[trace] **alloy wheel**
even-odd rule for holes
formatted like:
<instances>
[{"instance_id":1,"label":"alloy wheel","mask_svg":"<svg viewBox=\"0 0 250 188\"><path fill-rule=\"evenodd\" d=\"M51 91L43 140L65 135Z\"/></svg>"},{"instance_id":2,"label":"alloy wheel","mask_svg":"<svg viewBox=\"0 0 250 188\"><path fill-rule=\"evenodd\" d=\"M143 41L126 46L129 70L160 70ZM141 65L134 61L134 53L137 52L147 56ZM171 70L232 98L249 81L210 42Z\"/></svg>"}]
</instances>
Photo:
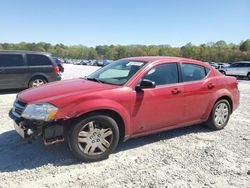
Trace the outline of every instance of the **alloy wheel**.
<instances>
[{"instance_id":1,"label":"alloy wheel","mask_svg":"<svg viewBox=\"0 0 250 188\"><path fill-rule=\"evenodd\" d=\"M44 80L40 79L35 79L32 83L32 87L37 87L42 85L45 84Z\"/></svg>"},{"instance_id":2,"label":"alloy wheel","mask_svg":"<svg viewBox=\"0 0 250 188\"><path fill-rule=\"evenodd\" d=\"M99 155L105 152L110 146L113 140L113 133L111 129L109 128L105 128L105 126L98 122L92 121L90 122L89 122L83 126L78 135L78 145L81 151L86 154L89 155Z\"/></svg>"},{"instance_id":3,"label":"alloy wheel","mask_svg":"<svg viewBox=\"0 0 250 188\"><path fill-rule=\"evenodd\" d=\"M228 105L224 103L220 103L216 108L214 115L214 119L215 123L219 126L223 126L227 121L229 116L229 109Z\"/></svg>"}]
</instances>

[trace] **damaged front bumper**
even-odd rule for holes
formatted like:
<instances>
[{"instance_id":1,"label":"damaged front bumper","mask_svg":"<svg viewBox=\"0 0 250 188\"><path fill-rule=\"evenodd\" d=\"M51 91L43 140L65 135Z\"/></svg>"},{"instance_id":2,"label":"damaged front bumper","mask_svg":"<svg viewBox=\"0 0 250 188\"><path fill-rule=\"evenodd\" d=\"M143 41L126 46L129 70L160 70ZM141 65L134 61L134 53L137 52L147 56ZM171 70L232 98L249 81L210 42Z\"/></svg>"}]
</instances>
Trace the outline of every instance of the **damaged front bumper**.
<instances>
[{"instance_id":1,"label":"damaged front bumper","mask_svg":"<svg viewBox=\"0 0 250 188\"><path fill-rule=\"evenodd\" d=\"M45 145L53 144L59 142L63 142L64 140L64 128L62 124L60 121L48 122L32 120L28 120L23 118L18 114L15 111L15 109L12 109L9 113L9 117L14 120L14 127L16 131L23 139L27 139L31 141L39 137L42 137L44 141Z\"/></svg>"}]
</instances>

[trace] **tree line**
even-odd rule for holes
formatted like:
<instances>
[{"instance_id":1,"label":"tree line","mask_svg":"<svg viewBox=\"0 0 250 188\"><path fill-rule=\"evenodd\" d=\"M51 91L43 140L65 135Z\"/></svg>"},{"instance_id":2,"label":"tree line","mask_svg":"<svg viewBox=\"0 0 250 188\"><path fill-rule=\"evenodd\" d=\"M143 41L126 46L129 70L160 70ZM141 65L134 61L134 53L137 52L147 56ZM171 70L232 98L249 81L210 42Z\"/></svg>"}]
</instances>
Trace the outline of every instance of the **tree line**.
<instances>
[{"instance_id":1,"label":"tree line","mask_svg":"<svg viewBox=\"0 0 250 188\"><path fill-rule=\"evenodd\" d=\"M43 42L35 43L29 43L25 42L17 43L0 43L0 50L20 50L37 51L48 52L55 56L64 58L83 59L105 59L114 60L126 57L141 56L173 56L189 58L200 60L207 62L232 62L242 60L250 60L250 38L238 44L229 43L229 44L222 40L205 44L197 45L193 45L191 42L181 47L172 47L169 45L101 45L94 47L87 47L82 45L78 45L68 46L61 44L52 45L52 44Z\"/></svg>"}]
</instances>

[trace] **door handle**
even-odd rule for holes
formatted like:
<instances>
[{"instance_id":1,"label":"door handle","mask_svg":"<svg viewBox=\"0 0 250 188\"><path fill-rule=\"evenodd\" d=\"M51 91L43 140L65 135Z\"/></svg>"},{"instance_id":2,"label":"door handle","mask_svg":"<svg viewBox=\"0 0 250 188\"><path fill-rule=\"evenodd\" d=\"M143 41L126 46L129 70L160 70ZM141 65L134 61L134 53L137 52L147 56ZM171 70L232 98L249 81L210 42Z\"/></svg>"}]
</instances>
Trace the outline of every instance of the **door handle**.
<instances>
[{"instance_id":1,"label":"door handle","mask_svg":"<svg viewBox=\"0 0 250 188\"><path fill-rule=\"evenodd\" d=\"M182 93L180 92L182 91L177 88L173 89L172 92L171 90L172 94L177 94Z\"/></svg>"},{"instance_id":2,"label":"door handle","mask_svg":"<svg viewBox=\"0 0 250 188\"><path fill-rule=\"evenodd\" d=\"M207 85L208 89L211 89L215 87L216 86L212 83L210 83Z\"/></svg>"}]
</instances>

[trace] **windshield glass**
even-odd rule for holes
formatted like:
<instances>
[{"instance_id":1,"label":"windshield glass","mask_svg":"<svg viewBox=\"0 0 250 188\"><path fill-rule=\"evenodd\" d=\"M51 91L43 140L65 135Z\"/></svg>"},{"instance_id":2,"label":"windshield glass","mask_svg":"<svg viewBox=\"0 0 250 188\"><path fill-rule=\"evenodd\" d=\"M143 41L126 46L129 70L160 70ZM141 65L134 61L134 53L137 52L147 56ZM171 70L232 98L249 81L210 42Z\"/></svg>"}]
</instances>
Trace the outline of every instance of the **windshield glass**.
<instances>
[{"instance_id":1,"label":"windshield glass","mask_svg":"<svg viewBox=\"0 0 250 188\"><path fill-rule=\"evenodd\" d=\"M123 85L139 71L146 63L146 62L139 61L123 60L118 60L98 70L86 78L86 79L94 81L99 82L116 85Z\"/></svg>"}]
</instances>

